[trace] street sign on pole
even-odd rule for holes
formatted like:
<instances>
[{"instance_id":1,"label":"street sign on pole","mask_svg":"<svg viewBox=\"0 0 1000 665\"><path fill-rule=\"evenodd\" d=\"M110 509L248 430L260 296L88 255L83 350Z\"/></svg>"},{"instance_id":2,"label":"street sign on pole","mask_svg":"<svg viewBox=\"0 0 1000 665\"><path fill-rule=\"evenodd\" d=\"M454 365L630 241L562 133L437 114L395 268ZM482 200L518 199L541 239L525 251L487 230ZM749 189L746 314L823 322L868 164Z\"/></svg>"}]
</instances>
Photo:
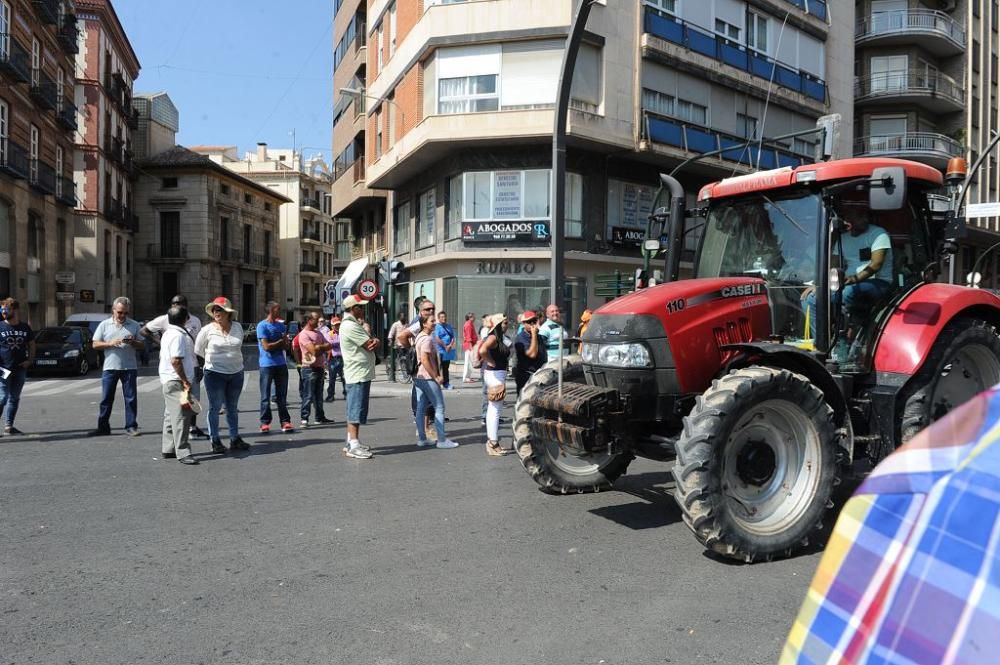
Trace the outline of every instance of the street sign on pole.
<instances>
[{"instance_id":1,"label":"street sign on pole","mask_svg":"<svg viewBox=\"0 0 1000 665\"><path fill-rule=\"evenodd\" d=\"M357 294L365 300L372 300L379 295L379 287L376 281L371 279L364 279L359 282L357 290Z\"/></svg>"},{"instance_id":2,"label":"street sign on pole","mask_svg":"<svg viewBox=\"0 0 1000 665\"><path fill-rule=\"evenodd\" d=\"M59 271L55 273L55 282L58 284L71 284L75 283L75 271Z\"/></svg>"}]
</instances>

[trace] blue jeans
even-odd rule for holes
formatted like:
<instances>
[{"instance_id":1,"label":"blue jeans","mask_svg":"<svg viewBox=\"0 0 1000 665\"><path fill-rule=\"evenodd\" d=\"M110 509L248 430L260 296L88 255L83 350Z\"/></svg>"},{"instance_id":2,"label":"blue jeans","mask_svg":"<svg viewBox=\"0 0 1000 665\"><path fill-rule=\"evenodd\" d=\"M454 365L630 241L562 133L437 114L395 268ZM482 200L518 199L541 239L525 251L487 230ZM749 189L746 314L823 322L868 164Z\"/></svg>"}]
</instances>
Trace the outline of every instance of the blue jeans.
<instances>
[{"instance_id":1,"label":"blue jeans","mask_svg":"<svg viewBox=\"0 0 1000 665\"><path fill-rule=\"evenodd\" d=\"M239 399L244 383L244 371L231 374L227 374L206 370L204 376L205 387L208 394L209 408L207 419L209 434L212 440L221 439L219 428L219 410L224 405L230 440L239 438Z\"/></svg>"},{"instance_id":2,"label":"blue jeans","mask_svg":"<svg viewBox=\"0 0 1000 665\"><path fill-rule=\"evenodd\" d=\"M301 380L303 391L300 409L301 418L304 422L309 419L311 405L315 404L315 414L318 421L326 420L323 404L324 367L302 367L301 374Z\"/></svg>"},{"instance_id":3,"label":"blue jeans","mask_svg":"<svg viewBox=\"0 0 1000 665\"><path fill-rule=\"evenodd\" d=\"M435 381L415 377L413 383L417 390L417 413L425 413L429 405L434 407L434 421L439 443L447 439L445 431L445 408L443 392L440 386ZM422 422L418 422L416 428L419 442L426 442L426 432Z\"/></svg>"},{"instance_id":4,"label":"blue jeans","mask_svg":"<svg viewBox=\"0 0 1000 665\"><path fill-rule=\"evenodd\" d=\"M848 285L837 291L831 293L831 303L834 308L842 307L846 313L861 305L876 303L892 291L892 284L886 281L878 279L868 279L857 283ZM812 291L804 301L804 307L809 314L810 324L809 337L815 339L816 309L816 291Z\"/></svg>"},{"instance_id":5,"label":"blue jeans","mask_svg":"<svg viewBox=\"0 0 1000 665\"><path fill-rule=\"evenodd\" d=\"M329 383L327 391L327 398L333 400L335 396L335 390L336 380L339 375L339 377L343 388L343 392L346 397L347 388L343 370L343 360L342 356L332 356L330 360L329 369Z\"/></svg>"},{"instance_id":6,"label":"blue jeans","mask_svg":"<svg viewBox=\"0 0 1000 665\"><path fill-rule=\"evenodd\" d=\"M367 421L371 381L366 382L347 384L346 405L346 416L348 424L359 425L366 425Z\"/></svg>"},{"instance_id":7,"label":"blue jeans","mask_svg":"<svg viewBox=\"0 0 1000 665\"><path fill-rule=\"evenodd\" d=\"M27 370L20 367L10 369L11 373L6 380L0 380L0 412L2 412L4 417L4 424L7 426L13 426L19 405L20 397L27 375Z\"/></svg>"},{"instance_id":8,"label":"blue jeans","mask_svg":"<svg viewBox=\"0 0 1000 665\"><path fill-rule=\"evenodd\" d=\"M117 384L121 381L125 412L125 429L137 428L137 370L103 370L102 375L102 397L99 408L98 429L104 431L110 430L110 418L115 400Z\"/></svg>"},{"instance_id":9,"label":"blue jeans","mask_svg":"<svg viewBox=\"0 0 1000 665\"><path fill-rule=\"evenodd\" d=\"M279 417L281 423L292 422L287 406L288 369L286 365L268 366L260 367L259 379L260 407L260 424L270 424L272 419L272 411L269 397L273 391L276 396L277 406Z\"/></svg>"}]
</instances>

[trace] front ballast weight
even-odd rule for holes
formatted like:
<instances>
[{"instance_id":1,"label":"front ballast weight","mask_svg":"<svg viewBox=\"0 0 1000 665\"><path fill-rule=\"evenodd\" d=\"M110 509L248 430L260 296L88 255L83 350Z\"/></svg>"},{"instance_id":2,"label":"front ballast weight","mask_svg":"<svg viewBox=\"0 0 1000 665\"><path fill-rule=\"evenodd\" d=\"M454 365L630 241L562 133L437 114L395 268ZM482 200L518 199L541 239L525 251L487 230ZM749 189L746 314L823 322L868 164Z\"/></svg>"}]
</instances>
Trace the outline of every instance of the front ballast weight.
<instances>
[{"instance_id":1,"label":"front ballast weight","mask_svg":"<svg viewBox=\"0 0 1000 665\"><path fill-rule=\"evenodd\" d=\"M610 419L624 414L618 392L611 389L576 383L566 383L542 388L529 399L531 405L543 411L547 416L533 418L529 424L532 435L538 439L556 442L563 453L578 456L583 456L607 449L612 440ZM551 413L556 417L548 417Z\"/></svg>"}]
</instances>

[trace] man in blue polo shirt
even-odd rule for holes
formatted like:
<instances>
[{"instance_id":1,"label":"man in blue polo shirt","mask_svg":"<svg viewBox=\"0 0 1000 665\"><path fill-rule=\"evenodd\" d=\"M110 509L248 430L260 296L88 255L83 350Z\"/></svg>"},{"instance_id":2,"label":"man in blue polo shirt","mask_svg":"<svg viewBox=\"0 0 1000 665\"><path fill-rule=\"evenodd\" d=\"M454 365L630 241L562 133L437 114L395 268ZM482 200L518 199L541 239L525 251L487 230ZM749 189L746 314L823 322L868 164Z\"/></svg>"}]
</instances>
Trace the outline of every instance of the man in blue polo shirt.
<instances>
[{"instance_id":1,"label":"man in blue polo shirt","mask_svg":"<svg viewBox=\"0 0 1000 665\"><path fill-rule=\"evenodd\" d=\"M288 371L285 354L289 344L286 325L278 318L280 305L274 301L270 301L265 305L267 316L257 324L257 335L259 354L260 430L265 433L270 431L272 415L270 398L273 384L282 432L294 431L287 405Z\"/></svg>"}]
</instances>

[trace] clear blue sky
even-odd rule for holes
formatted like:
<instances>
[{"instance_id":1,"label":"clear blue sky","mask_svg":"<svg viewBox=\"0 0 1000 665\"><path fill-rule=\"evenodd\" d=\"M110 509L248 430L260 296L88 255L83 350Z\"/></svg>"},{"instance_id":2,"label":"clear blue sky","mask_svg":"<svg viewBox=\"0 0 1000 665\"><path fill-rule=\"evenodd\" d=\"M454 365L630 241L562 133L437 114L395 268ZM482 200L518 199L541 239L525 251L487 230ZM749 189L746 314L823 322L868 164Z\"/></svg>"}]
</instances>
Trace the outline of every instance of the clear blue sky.
<instances>
[{"instance_id":1,"label":"clear blue sky","mask_svg":"<svg viewBox=\"0 0 1000 665\"><path fill-rule=\"evenodd\" d=\"M332 108L332 0L172 0L163 3L146 0L111 0L142 66L135 88L136 93L167 91L180 113L179 143L183 145L238 145L240 156L261 140L276 148L291 147L295 129L295 145L309 155L320 151L330 163Z\"/></svg>"}]
</instances>

